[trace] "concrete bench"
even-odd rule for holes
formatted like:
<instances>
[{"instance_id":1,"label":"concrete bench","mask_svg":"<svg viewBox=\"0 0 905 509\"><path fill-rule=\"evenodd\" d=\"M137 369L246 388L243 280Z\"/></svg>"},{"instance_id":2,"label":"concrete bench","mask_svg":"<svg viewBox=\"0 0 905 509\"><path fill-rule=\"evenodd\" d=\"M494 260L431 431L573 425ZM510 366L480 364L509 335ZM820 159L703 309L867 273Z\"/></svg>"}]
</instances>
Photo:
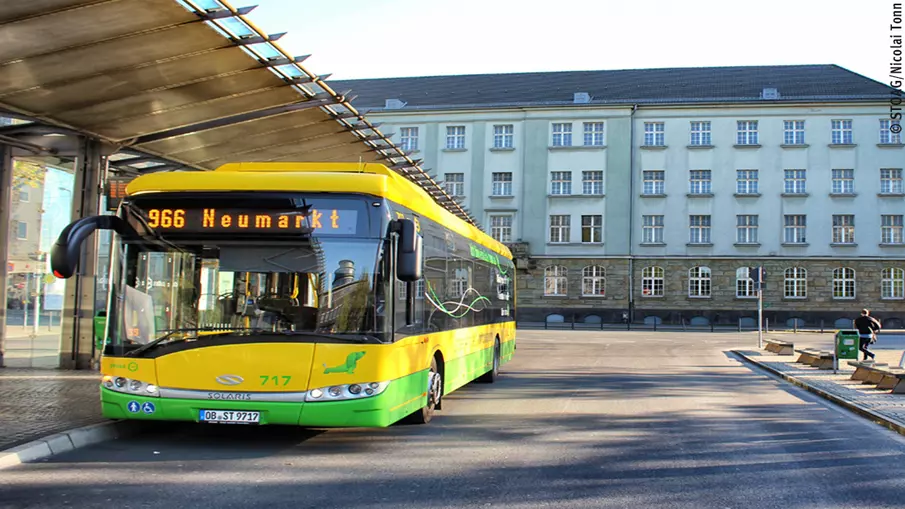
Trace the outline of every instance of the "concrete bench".
<instances>
[{"instance_id":1,"label":"concrete bench","mask_svg":"<svg viewBox=\"0 0 905 509\"><path fill-rule=\"evenodd\" d=\"M800 355L796 362L805 364L822 369L832 369L834 356L832 352L813 349L808 348L808 349L793 350L796 352L800 354Z\"/></svg>"},{"instance_id":2,"label":"concrete bench","mask_svg":"<svg viewBox=\"0 0 905 509\"><path fill-rule=\"evenodd\" d=\"M774 339L764 339L765 344L764 349L779 355L794 355L794 345L792 342Z\"/></svg>"},{"instance_id":3,"label":"concrete bench","mask_svg":"<svg viewBox=\"0 0 905 509\"><path fill-rule=\"evenodd\" d=\"M895 394L905 394L905 369L898 367L890 367L885 363L878 363L871 361L849 361L848 364L857 368L850 379L860 381L864 384L875 384L877 389L884 390L890 390Z\"/></svg>"}]
</instances>

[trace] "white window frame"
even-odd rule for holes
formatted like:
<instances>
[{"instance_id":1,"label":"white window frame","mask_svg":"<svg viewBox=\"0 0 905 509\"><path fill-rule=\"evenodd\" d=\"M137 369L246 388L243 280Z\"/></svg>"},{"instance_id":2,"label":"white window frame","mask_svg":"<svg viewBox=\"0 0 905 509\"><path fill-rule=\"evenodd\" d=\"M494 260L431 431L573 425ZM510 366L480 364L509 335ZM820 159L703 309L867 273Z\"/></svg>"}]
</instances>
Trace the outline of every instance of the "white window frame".
<instances>
[{"instance_id":1,"label":"white window frame","mask_svg":"<svg viewBox=\"0 0 905 509\"><path fill-rule=\"evenodd\" d=\"M905 186L903 186L903 168L880 168L880 194L902 194L905 190Z\"/></svg>"},{"instance_id":2,"label":"white window frame","mask_svg":"<svg viewBox=\"0 0 905 509\"><path fill-rule=\"evenodd\" d=\"M492 196L502 197L513 196L513 172L492 172Z\"/></svg>"},{"instance_id":3,"label":"white window frame","mask_svg":"<svg viewBox=\"0 0 905 509\"><path fill-rule=\"evenodd\" d=\"M807 194L807 169L784 169L784 181L783 194Z\"/></svg>"},{"instance_id":4,"label":"white window frame","mask_svg":"<svg viewBox=\"0 0 905 509\"><path fill-rule=\"evenodd\" d=\"M712 273L710 268L706 266L695 266L688 270L688 298L710 298L712 293Z\"/></svg>"},{"instance_id":5,"label":"white window frame","mask_svg":"<svg viewBox=\"0 0 905 509\"><path fill-rule=\"evenodd\" d=\"M605 146L605 122L600 121L598 122L583 122L583 142L584 146Z\"/></svg>"},{"instance_id":6,"label":"white window frame","mask_svg":"<svg viewBox=\"0 0 905 509\"><path fill-rule=\"evenodd\" d=\"M606 297L606 270L603 266L595 265L587 266L582 269L582 296L593 297Z\"/></svg>"},{"instance_id":7,"label":"white window frame","mask_svg":"<svg viewBox=\"0 0 905 509\"><path fill-rule=\"evenodd\" d=\"M644 122L644 146L665 146L665 122Z\"/></svg>"},{"instance_id":8,"label":"white window frame","mask_svg":"<svg viewBox=\"0 0 905 509\"><path fill-rule=\"evenodd\" d=\"M28 240L28 223L24 221L16 221L16 240ZM24 228L24 235L23 232L23 226Z\"/></svg>"},{"instance_id":9,"label":"white window frame","mask_svg":"<svg viewBox=\"0 0 905 509\"><path fill-rule=\"evenodd\" d=\"M736 145L758 145L758 120L739 120L737 123L737 134Z\"/></svg>"},{"instance_id":10,"label":"white window frame","mask_svg":"<svg viewBox=\"0 0 905 509\"><path fill-rule=\"evenodd\" d=\"M604 194L603 187L603 170L582 170L582 194L586 195L599 196Z\"/></svg>"},{"instance_id":11,"label":"white window frame","mask_svg":"<svg viewBox=\"0 0 905 509\"><path fill-rule=\"evenodd\" d=\"M568 285L567 268L563 266L549 266L544 269L544 296L563 296L567 295Z\"/></svg>"},{"instance_id":12,"label":"white window frame","mask_svg":"<svg viewBox=\"0 0 905 509\"><path fill-rule=\"evenodd\" d=\"M503 243L508 243L512 242L513 216L512 214L493 214L489 216L490 228L489 228L491 236L496 240Z\"/></svg>"},{"instance_id":13,"label":"white window frame","mask_svg":"<svg viewBox=\"0 0 905 509\"><path fill-rule=\"evenodd\" d=\"M854 169L831 169L832 183L832 194L854 194Z\"/></svg>"},{"instance_id":14,"label":"white window frame","mask_svg":"<svg viewBox=\"0 0 905 509\"><path fill-rule=\"evenodd\" d=\"M555 214L549 216L549 242L552 244L564 244L570 242L571 216L567 214Z\"/></svg>"},{"instance_id":15,"label":"white window frame","mask_svg":"<svg viewBox=\"0 0 905 509\"><path fill-rule=\"evenodd\" d=\"M493 148L513 148L514 144L514 126L511 124L493 125Z\"/></svg>"},{"instance_id":16,"label":"white window frame","mask_svg":"<svg viewBox=\"0 0 905 509\"><path fill-rule=\"evenodd\" d=\"M741 267L736 270L736 298L743 299L750 299L757 298L757 292L753 281L749 276L749 267Z\"/></svg>"},{"instance_id":17,"label":"white window frame","mask_svg":"<svg viewBox=\"0 0 905 509\"><path fill-rule=\"evenodd\" d=\"M901 120L898 124L894 124L890 119L880 119L879 144L902 144L902 136L901 132L897 133L893 133L890 129L892 125L901 125Z\"/></svg>"},{"instance_id":18,"label":"white window frame","mask_svg":"<svg viewBox=\"0 0 905 509\"><path fill-rule=\"evenodd\" d=\"M658 195L665 194L665 170L642 170L642 195Z\"/></svg>"},{"instance_id":19,"label":"white window frame","mask_svg":"<svg viewBox=\"0 0 905 509\"><path fill-rule=\"evenodd\" d=\"M586 244L598 244L603 242L602 237L602 215L581 215L581 243ZM585 240L585 232L589 233L589 240Z\"/></svg>"},{"instance_id":20,"label":"white window frame","mask_svg":"<svg viewBox=\"0 0 905 509\"><path fill-rule=\"evenodd\" d=\"M837 145L844 144L842 145L853 144L853 121L850 119L835 119L831 121L831 144Z\"/></svg>"},{"instance_id":21,"label":"white window frame","mask_svg":"<svg viewBox=\"0 0 905 509\"><path fill-rule=\"evenodd\" d=\"M881 299L886 300L901 300L905 299L905 270L897 267L887 267L882 269L881 274Z\"/></svg>"},{"instance_id":22,"label":"white window frame","mask_svg":"<svg viewBox=\"0 0 905 509\"><path fill-rule=\"evenodd\" d=\"M903 227L903 221L905 221L903 214L883 214L881 217L881 244L899 245L905 243L905 227Z\"/></svg>"},{"instance_id":23,"label":"white window frame","mask_svg":"<svg viewBox=\"0 0 905 509\"><path fill-rule=\"evenodd\" d=\"M783 244L802 244L807 242L807 216L803 214L787 214L783 216L784 220L783 231Z\"/></svg>"},{"instance_id":24,"label":"white window frame","mask_svg":"<svg viewBox=\"0 0 905 509\"><path fill-rule=\"evenodd\" d=\"M642 215L642 243L651 244L660 244L664 243L664 215Z\"/></svg>"},{"instance_id":25,"label":"white window frame","mask_svg":"<svg viewBox=\"0 0 905 509\"><path fill-rule=\"evenodd\" d=\"M658 266L650 266L642 268L642 280L641 289L642 297L646 297L650 298L657 297L663 297L665 289L665 272L663 268Z\"/></svg>"},{"instance_id":26,"label":"white window frame","mask_svg":"<svg viewBox=\"0 0 905 509\"><path fill-rule=\"evenodd\" d=\"M693 146L708 146L712 145L711 121L690 121L690 140L689 144Z\"/></svg>"},{"instance_id":27,"label":"white window frame","mask_svg":"<svg viewBox=\"0 0 905 509\"><path fill-rule=\"evenodd\" d=\"M832 217L832 242L835 244L855 244L855 216L852 214L834 214Z\"/></svg>"},{"instance_id":28,"label":"white window frame","mask_svg":"<svg viewBox=\"0 0 905 509\"><path fill-rule=\"evenodd\" d=\"M737 215L737 233L736 242L740 244L754 244L758 243L758 236L759 216L756 214L745 214L741 215Z\"/></svg>"},{"instance_id":29,"label":"white window frame","mask_svg":"<svg viewBox=\"0 0 905 509\"><path fill-rule=\"evenodd\" d=\"M456 125L454 126L446 126L447 133L446 138L446 149L453 150L458 150L465 149L466 143L466 127L463 125Z\"/></svg>"},{"instance_id":30,"label":"white window frame","mask_svg":"<svg viewBox=\"0 0 905 509\"><path fill-rule=\"evenodd\" d=\"M807 269L800 267L791 267L784 270L784 277L783 294L785 299L807 299Z\"/></svg>"},{"instance_id":31,"label":"white window frame","mask_svg":"<svg viewBox=\"0 0 905 509\"><path fill-rule=\"evenodd\" d=\"M464 173L460 172L444 173L444 184L447 194L453 197L464 197L465 195Z\"/></svg>"},{"instance_id":32,"label":"white window frame","mask_svg":"<svg viewBox=\"0 0 905 509\"><path fill-rule=\"evenodd\" d=\"M557 147L565 147L572 146L572 123L552 123L552 146Z\"/></svg>"},{"instance_id":33,"label":"white window frame","mask_svg":"<svg viewBox=\"0 0 905 509\"><path fill-rule=\"evenodd\" d=\"M783 123L784 130L783 137L783 145L805 145L805 121L801 120L785 120Z\"/></svg>"},{"instance_id":34,"label":"white window frame","mask_svg":"<svg viewBox=\"0 0 905 509\"><path fill-rule=\"evenodd\" d=\"M699 170L689 170L689 193L702 195L705 194L712 194L712 170L697 169Z\"/></svg>"},{"instance_id":35,"label":"white window frame","mask_svg":"<svg viewBox=\"0 0 905 509\"><path fill-rule=\"evenodd\" d=\"M419 127L400 127L400 148L406 151L411 152L419 150Z\"/></svg>"},{"instance_id":36,"label":"white window frame","mask_svg":"<svg viewBox=\"0 0 905 509\"><path fill-rule=\"evenodd\" d=\"M856 298L856 273L855 269L848 267L840 267L833 270L833 299L838 300L851 300Z\"/></svg>"},{"instance_id":37,"label":"white window frame","mask_svg":"<svg viewBox=\"0 0 905 509\"><path fill-rule=\"evenodd\" d=\"M689 215L689 243L694 244L708 244L712 243L712 222L711 215Z\"/></svg>"},{"instance_id":38,"label":"white window frame","mask_svg":"<svg viewBox=\"0 0 905 509\"><path fill-rule=\"evenodd\" d=\"M572 170L559 170L551 172L551 183L550 194L555 195L563 195L567 196L572 194Z\"/></svg>"},{"instance_id":39,"label":"white window frame","mask_svg":"<svg viewBox=\"0 0 905 509\"><path fill-rule=\"evenodd\" d=\"M736 169L737 180L736 193L739 194L759 194L759 171L756 169Z\"/></svg>"}]
</instances>

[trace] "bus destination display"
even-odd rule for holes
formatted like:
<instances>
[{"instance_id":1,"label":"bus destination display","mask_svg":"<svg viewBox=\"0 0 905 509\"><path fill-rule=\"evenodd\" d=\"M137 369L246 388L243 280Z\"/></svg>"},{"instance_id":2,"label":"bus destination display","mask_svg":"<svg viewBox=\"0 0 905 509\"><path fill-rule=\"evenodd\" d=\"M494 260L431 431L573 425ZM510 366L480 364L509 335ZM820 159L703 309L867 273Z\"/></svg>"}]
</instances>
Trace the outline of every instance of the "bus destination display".
<instances>
[{"instance_id":1,"label":"bus destination display","mask_svg":"<svg viewBox=\"0 0 905 509\"><path fill-rule=\"evenodd\" d=\"M205 232L218 233L222 232L271 233L307 233L337 235L353 235L357 233L358 211L339 209L296 211L243 210L210 208L196 209L155 208L144 211L148 226L162 232Z\"/></svg>"}]
</instances>

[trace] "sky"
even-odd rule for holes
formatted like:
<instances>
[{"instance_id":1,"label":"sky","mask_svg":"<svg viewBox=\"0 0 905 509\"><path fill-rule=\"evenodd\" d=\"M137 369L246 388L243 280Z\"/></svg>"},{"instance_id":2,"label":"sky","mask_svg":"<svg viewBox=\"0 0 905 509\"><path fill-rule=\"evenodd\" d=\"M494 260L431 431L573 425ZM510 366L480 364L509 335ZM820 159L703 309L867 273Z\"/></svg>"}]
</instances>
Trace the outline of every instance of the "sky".
<instances>
[{"instance_id":1,"label":"sky","mask_svg":"<svg viewBox=\"0 0 905 509\"><path fill-rule=\"evenodd\" d=\"M267 33L288 32L278 43L290 53L313 55L302 65L316 74L332 73L331 80L386 77L515 72L752 65L836 64L876 80L888 83L893 0L861 0L854 2L831 0L759 0L751 3L726 0L607 0L538 2L503 0L333 0L231 0L232 6L259 5L248 17Z\"/></svg>"}]
</instances>

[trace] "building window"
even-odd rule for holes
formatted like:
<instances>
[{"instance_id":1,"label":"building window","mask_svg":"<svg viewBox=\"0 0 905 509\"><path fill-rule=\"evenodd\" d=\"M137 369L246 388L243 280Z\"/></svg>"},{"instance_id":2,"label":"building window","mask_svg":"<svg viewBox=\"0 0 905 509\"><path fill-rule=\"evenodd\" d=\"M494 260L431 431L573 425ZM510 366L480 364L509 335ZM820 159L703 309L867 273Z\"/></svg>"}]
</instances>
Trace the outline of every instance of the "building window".
<instances>
[{"instance_id":1,"label":"building window","mask_svg":"<svg viewBox=\"0 0 905 509\"><path fill-rule=\"evenodd\" d=\"M900 215L881 215L881 242L884 244L902 244L905 240L903 240L903 215L899 214Z\"/></svg>"},{"instance_id":2,"label":"building window","mask_svg":"<svg viewBox=\"0 0 905 509\"><path fill-rule=\"evenodd\" d=\"M508 243L512 241L512 227L513 219L512 215L491 215L490 217L491 227L490 228L492 237L499 242Z\"/></svg>"},{"instance_id":3,"label":"building window","mask_svg":"<svg viewBox=\"0 0 905 509\"><path fill-rule=\"evenodd\" d=\"M664 217L663 215L645 215L641 217L643 221L642 232L642 242L656 244L663 243Z\"/></svg>"},{"instance_id":4,"label":"building window","mask_svg":"<svg viewBox=\"0 0 905 509\"><path fill-rule=\"evenodd\" d=\"M831 123L832 128L831 139L832 144L853 144L852 124L852 120L832 120Z\"/></svg>"},{"instance_id":5,"label":"building window","mask_svg":"<svg viewBox=\"0 0 905 509\"><path fill-rule=\"evenodd\" d=\"M784 194L806 194L806 170L802 169L790 169L788 170L784 170Z\"/></svg>"},{"instance_id":6,"label":"building window","mask_svg":"<svg viewBox=\"0 0 905 509\"><path fill-rule=\"evenodd\" d=\"M512 172L492 172L492 196L513 196L512 183Z\"/></svg>"},{"instance_id":7,"label":"building window","mask_svg":"<svg viewBox=\"0 0 905 509\"><path fill-rule=\"evenodd\" d=\"M784 271L784 298L807 298L807 273L806 269L799 267L792 267L794 268L789 268Z\"/></svg>"},{"instance_id":8,"label":"building window","mask_svg":"<svg viewBox=\"0 0 905 509\"><path fill-rule=\"evenodd\" d=\"M19 201L21 203L28 203L30 200L30 194L28 189L27 188L23 188L18 191Z\"/></svg>"},{"instance_id":9,"label":"building window","mask_svg":"<svg viewBox=\"0 0 905 509\"><path fill-rule=\"evenodd\" d=\"M690 170L689 187L689 194L712 194L711 177L711 170Z\"/></svg>"},{"instance_id":10,"label":"building window","mask_svg":"<svg viewBox=\"0 0 905 509\"><path fill-rule=\"evenodd\" d=\"M447 126L446 147L448 149L465 149L465 126Z\"/></svg>"},{"instance_id":11,"label":"building window","mask_svg":"<svg viewBox=\"0 0 905 509\"><path fill-rule=\"evenodd\" d=\"M582 225L582 243L602 243L602 215L581 215Z\"/></svg>"},{"instance_id":12,"label":"building window","mask_svg":"<svg viewBox=\"0 0 905 509\"><path fill-rule=\"evenodd\" d=\"M832 194L854 194L854 184L853 169L832 169Z\"/></svg>"},{"instance_id":13,"label":"building window","mask_svg":"<svg viewBox=\"0 0 905 509\"><path fill-rule=\"evenodd\" d=\"M699 121L695 122L691 122L691 128L690 145L695 146L708 146L712 144L711 131L711 123L708 121Z\"/></svg>"},{"instance_id":14,"label":"building window","mask_svg":"<svg viewBox=\"0 0 905 509\"><path fill-rule=\"evenodd\" d=\"M737 121L737 145L758 145L758 121Z\"/></svg>"},{"instance_id":15,"label":"building window","mask_svg":"<svg viewBox=\"0 0 905 509\"><path fill-rule=\"evenodd\" d=\"M881 188L880 192L883 194L903 194L903 169L884 168L880 170L881 174Z\"/></svg>"},{"instance_id":16,"label":"building window","mask_svg":"<svg viewBox=\"0 0 905 509\"><path fill-rule=\"evenodd\" d=\"M514 125L494 125L493 130L494 134L493 143L493 148L513 148L513 141Z\"/></svg>"},{"instance_id":17,"label":"building window","mask_svg":"<svg viewBox=\"0 0 905 509\"><path fill-rule=\"evenodd\" d=\"M689 242L695 244L709 244L711 241L711 215L691 215L689 224L690 226L690 238Z\"/></svg>"},{"instance_id":18,"label":"building window","mask_svg":"<svg viewBox=\"0 0 905 509\"><path fill-rule=\"evenodd\" d=\"M737 243L749 244L758 242L758 215L737 215Z\"/></svg>"},{"instance_id":19,"label":"building window","mask_svg":"<svg viewBox=\"0 0 905 509\"><path fill-rule=\"evenodd\" d=\"M551 194L556 195L571 195L572 191L571 184L572 171L555 171L551 173Z\"/></svg>"},{"instance_id":20,"label":"building window","mask_svg":"<svg viewBox=\"0 0 905 509\"><path fill-rule=\"evenodd\" d=\"M570 220L571 216L567 215L550 215L550 243L566 243L570 242Z\"/></svg>"},{"instance_id":21,"label":"building window","mask_svg":"<svg viewBox=\"0 0 905 509\"><path fill-rule=\"evenodd\" d=\"M555 296L566 295L567 289L567 269L563 266L552 266L544 268L544 294L548 296Z\"/></svg>"},{"instance_id":22,"label":"building window","mask_svg":"<svg viewBox=\"0 0 905 509\"><path fill-rule=\"evenodd\" d=\"M902 125L899 123L894 123L890 120L880 120L880 139L879 143L884 144L902 144L901 132L895 133L891 130L893 125Z\"/></svg>"},{"instance_id":23,"label":"building window","mask_svg":"<svg viewBox=\"0 0 905 509\"><path fill-rule=\"evenodd\" d=\"M837 299L854 299L856 283L855 278L855 269L844 267L834 269L833 274L833 297Z\"/></svg>"},{"instance_id":24,"label":"building window","mask_svg":"<svg viewBox=\"0 0 905 509\"><path fill-rule=\"evenodd\" d=\"M28 240L28 225L26 222L18 221L16 223L17 240Z\"/></svg>"},{"instance_id":25,"label":"building window","mask_svg":"<svg viewBox=\"0 0 905 509\"><path fill-rule=\"evenodd\" d=\"M553 133L552 146L572 146L572 123L554 123L552 126Z\"/></svg>"},{"instance_id":26,"label":"building window","mask_svg":"<svg viewBox=\"0 0 905 509\"><path fill-rule=\"evenodd\" d=\"M702 266L700 267L693 267L689 270L688 293L689 297L711 297L711 271L708 267Z\"/></svg>"},{"instance_id":27,"label":"building window","mask_svg":"<svg viewBox=\"0 0 905 509\"><path fill-rule=\"evenodd\" d=\"M585 146L602 146L605 144L604 139L604 122L586 122L583 124L584 128L584 137L583 141Z\"/></svg>"},{"instance_id":28,"label":"building window","mask_svg":"<svg viewBox=\"0 0 905 509\"><path fill-rule=\"evenodd\" d=\"M447 194L454 197L463 197L465 194L464 189L464 173L445 173L444 178L445 186Z\"/></svg>"},{"instance_id":29,"label":"building window","mask_svg":"<svg viewBox=\"0 0 905 509\"><path fill-rule=\"evenodd\" d=\"M757 292L755 289L754 283L749 276L749 267L742 267L736 270L736 298L753 298L757 297Z\"/></svg>"},{"instance_id":30,"label":"building window","mask_svg":"<svg viewBox=\"0 0 905 509\"><path fill-rule=\"evenodd\" d=\"M664 294L664 269L660 267L646 267L642 269L642 295L646 297L662 297Z\"/></svg>"},{"instance_id":31,"label":"building window","mask_svg":"<svg viewBox=\"0 0 905 509\"><path fill-rule=\"evenodd\" d=\"M601 266L585 266L582 272L582 296L605 296L605 289L606 275L605 268Z\"/></svg>"},{"instance_id":32,"label":"building window","mask_svg":"<svg viewBox=\"0 0 905 509\"><path fill-rule=\"evenodd\" d=\"M806 215L784 215L784 243L806 243Z\"/></svg>"},{"instance_id":33,"label":"building window","mask_svg":"<svg viewBox=\"0 0 905 509\"><path fill-rule=\"evenodd\" d=\"M890 267L892 268L884 268L881 273L881 298L886 299L901 299L905 298L905 270L898 268Z\"/></svg>"},{"instance_id":34,"label":"building window","mask_svg":"<svg viewBox=\"0 0 905 509\"><path fill-rule=\"evenodd\" d=\"M398 300L403 301L407 299L407 282L397 282L397 295ZM416 281L415 296L416 299L424 299L424 279L421 279ZM457 282L455 285L454 291L459 292L454 295L462 295L466 290L465 286L468 286ZM467 283L467 279L463 282Z\"/></svg>"},{"instance_id":35,"label":"building window","mask_svg":"<svg viewBox=\"0 0 905 509\"><path fill-rule=\"evenodd\" d=\"M737 188L736 190L737 194L758 194L758 170L750 170L737 170Z\"/></svg>"},{"instance_id":36,"label":"building window","mask_svg":"<svg viewBox=\"0 0 905 509\"><path fill-rule=\"evenodd\" d=\"M642 172L643 182L643 194L650 195L664 194L665 190L665 172L661 170L646 170Z\"/></svg>"},{"instance_id":37,"label":"building window","mask_svg":"<svg viewBox=\"0 0 905 509\"><path fill-rule=\"evenodd\" d=\"M665 146L665 124L662 122L644 122L644 146Z\"/></svg>"},{"instance_id":38,"label":"building window","mask_svg":"<svg viewBox=\"0 0 905 509\"><path fill-rule=\"evenodd\" d=\"M585 195L603 195L603 171L596 170L594 171L582 171L582 193Z\"/></svg>"},{"instance_id":39,"label":"building window","mask_svg":"<svg viewBox=\"0 0 905 509\"><path fill-rule=\"evenodd\" d=\"M805 121L784 121L784 133L783 144L788 145L800 145L805 144L805 133L804 129Z\"/></svg>"},{"instance_id":40,"label":"building window","mask_svg":"<svg viewBox=\"0 0 905 509\"><path fill-rule=\"evenodd\" d=\"M419 127L402 127L400 130L400 148L406 151L414 151L418 150L419 142Z\"/></svg>"},{"instance_id":41,"label":"building window","mask_svg":"<svg viewBox=\"0 0 905 509\"><path fill-rule=\"evenodd\" d=\"M854 215L832 215L833 227L832 242L838 244L850 244L854 243L854 236L855 232L854 225Z\"/></svg>"}]
</instances>

